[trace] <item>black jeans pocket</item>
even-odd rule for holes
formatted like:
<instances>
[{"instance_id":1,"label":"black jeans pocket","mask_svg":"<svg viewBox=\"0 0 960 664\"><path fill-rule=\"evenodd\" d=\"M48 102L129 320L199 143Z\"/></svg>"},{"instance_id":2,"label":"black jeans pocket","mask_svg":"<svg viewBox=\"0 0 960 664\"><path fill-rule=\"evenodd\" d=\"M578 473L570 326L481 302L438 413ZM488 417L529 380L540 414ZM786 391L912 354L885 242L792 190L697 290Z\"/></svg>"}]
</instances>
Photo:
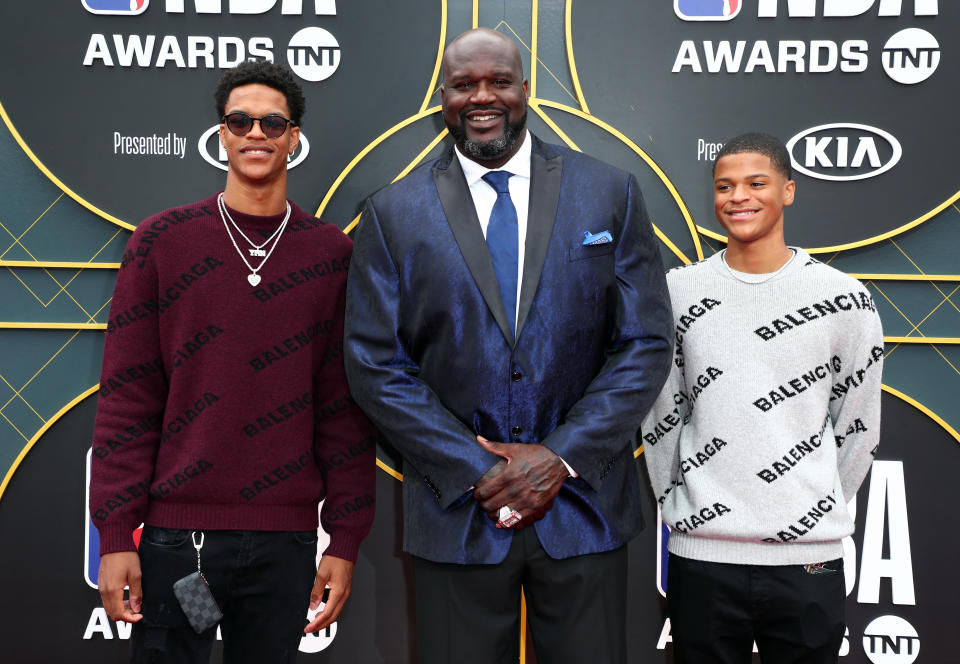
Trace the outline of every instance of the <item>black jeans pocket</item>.
<instances>
[{"instance_id":1,"label":"black jeans pocket","mask_svg":"<svg viewBox=\"0 0 960 664\"><path fill-rule=\"evenodd\" d=\"M318 530L308 530L306 531L296 531L292 532L293 537L298 543L306 545L316 545L318 542Z\"/></svg>"},{"instance_id":2,"label":"black jeans pocket","mask_svg":"<svg viewBox=\"0 0 960 664\"><path fill-rule=\"evenodd\" d=\"M158 546L175 548L184 544L190 537L192 531L187 529L174 529L151 526L144 526L141 538L141 542L145 541L152 545Z\"/></svg>"}]
</instances>

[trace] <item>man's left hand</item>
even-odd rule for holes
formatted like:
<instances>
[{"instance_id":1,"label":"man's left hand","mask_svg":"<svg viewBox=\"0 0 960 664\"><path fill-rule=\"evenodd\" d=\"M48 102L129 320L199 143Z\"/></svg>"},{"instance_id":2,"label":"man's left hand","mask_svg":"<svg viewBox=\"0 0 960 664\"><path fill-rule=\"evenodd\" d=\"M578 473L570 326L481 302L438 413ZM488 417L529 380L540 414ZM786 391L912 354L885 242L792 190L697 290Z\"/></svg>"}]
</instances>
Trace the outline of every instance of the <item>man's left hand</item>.
<instances>
[{"instance_id":1,"label":"man's left hand","mask_svg":"<svg viewBox=\"0 0 960 664\"><path fill-rule=\"evenodd\" d=\"M325 588L329 586L329 595L324 607L304 629L305 633L317 632L327 627L337 619L350 593L354 568L354 563L337 557L324 555L321 559L318 569L310 600L310 609L314 610L321 604Z\"/></svg>"},{"instance_id":2,"label":"man's left hand","mask_svg":"<svg viewBox=\"0 0 960 664\"><path fill-rule=\"evenodd\" d=\"M477 442L492 453L506 460L506 466L501 462L494 467L500 469L496 472L489 472L475 483L474 496L491 519L497 522L500 507L509 506L521 514L522 520L512 528L520 529L543 517L550 508L564 481L569 475L567 468L555 453L543 445L535 444L493 442L478 435Z\"/></svg>"}]
</instances>

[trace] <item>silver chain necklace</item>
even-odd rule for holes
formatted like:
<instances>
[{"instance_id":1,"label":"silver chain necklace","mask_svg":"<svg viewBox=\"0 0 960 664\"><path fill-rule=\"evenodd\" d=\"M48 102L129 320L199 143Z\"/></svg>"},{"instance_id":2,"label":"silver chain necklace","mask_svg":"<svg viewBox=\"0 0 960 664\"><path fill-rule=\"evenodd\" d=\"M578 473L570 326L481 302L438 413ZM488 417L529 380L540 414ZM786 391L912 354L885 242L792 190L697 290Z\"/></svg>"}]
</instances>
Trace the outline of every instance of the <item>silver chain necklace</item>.
<instances>
[{"instance_id":1,"label":"silver chain necklace","mask_svg":"<svg viewBox=\"0 0 960 664\"><path fill-rule=\"evenodd\" d=\"M217 200L222 221L232 244L245 265L252 272L246 277L251 286L255 287L261 282L261 277L258 273L264 266L278 244L291 215L291 207L288 201L286 205L286 215L277 229L266 242L258 246L251 242L237 226L237 231L244 237L249 244L260 250L272 240L274 244L264 253L263 260L255 269L250 263L239 247L232 233L227 220L229 216L221 193ZM231 217L230 222L236 226Z\"/></svg>"},{"instance_id":2,"label":"silver chain necklace","mask_svg":"<svg viewBox=\"0 0 960 664\"><path fill-rule=\"evenodd\" d=\"M250 245L249 252L251 257L263 257L266 255L263 247L270 243L281 230L283 225L278 226L276 230L262 243L258 245L249 238L242 230L229 213L229 211L223 202L223 193L218 195L218 205L221 211L221 214L226 216L232 226L244 239ZM290 214L290 208L288 203L287 208L287 214Z\"/></svg>"}]
</instances>

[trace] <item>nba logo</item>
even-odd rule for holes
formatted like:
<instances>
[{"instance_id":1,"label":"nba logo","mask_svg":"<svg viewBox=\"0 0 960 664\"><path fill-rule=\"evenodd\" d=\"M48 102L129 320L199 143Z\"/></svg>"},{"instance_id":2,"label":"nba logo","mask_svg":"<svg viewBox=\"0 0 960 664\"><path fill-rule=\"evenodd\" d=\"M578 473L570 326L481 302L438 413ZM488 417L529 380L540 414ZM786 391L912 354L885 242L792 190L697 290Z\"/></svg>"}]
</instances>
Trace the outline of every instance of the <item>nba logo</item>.
<instances>
[{"instance_id":1,"label":"nba logo","mask_svg":"<svg viewBox=\"0 0 960 664\"><path fill-rule=\"evenodd\" d=\"M143 13L147 8L149 4L149 0L82 0L83 6L90 12L95 14L118 15L137 15Z\"/></svg>"},{"instance_id":2,"label":"nba logo","mask_svg":"<svg viewBox=\"0 0 960 664\"><path fill-rule=\"evenodd\" d=\"M738 15L741 8L741 0L674 0L674 8L677 16L686 21L725 21L730 20Z\"/></svg>"},{"instance_id":3,"label":"nba logo","mask_svg":"<svg viewBox=\"0 0 960 664\"><path fill-rule=\"evenodd\" d=\"M94 524L88 508L89 502L92 448L86 454L86 473L84 510L85 530L84 563L84 575L86 583L93 589L97 589L98 572L100 559L99 553L100 547L99 533ZM142 525L133 532L134 543L139 547Z\"/></svg>"},{"instance_id":4,"label":"nba logo","mask_svg":"<svg viewBox=\"0 0 960 664\"><path fill-rule=\"evenodd\" d=\"M663 522L660 508L658 506L657 513L657 587L660 595L666 598L668 565L669 557L668 544L670 533L668 526Z\"/></svg>"}]
</instances>

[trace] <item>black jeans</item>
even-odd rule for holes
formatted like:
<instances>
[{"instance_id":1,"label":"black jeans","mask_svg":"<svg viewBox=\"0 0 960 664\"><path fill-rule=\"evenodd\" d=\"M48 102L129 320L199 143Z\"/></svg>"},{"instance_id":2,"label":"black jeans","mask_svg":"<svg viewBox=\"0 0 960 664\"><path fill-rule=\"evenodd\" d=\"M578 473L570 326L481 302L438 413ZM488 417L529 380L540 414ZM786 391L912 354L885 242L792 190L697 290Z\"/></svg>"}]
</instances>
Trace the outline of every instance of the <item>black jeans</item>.
<instances>
[{"instance_id":1,"label":"black jeans","mask_svg":"<svg viewBox=\"0 0 960 664\"><path fill-rule=\"evenodd\" d=\"M837 662L845 628L845 585L842 560L838 559L812 570L803 565L770 566L714 563L684 558L669 554L667 596L675 663L680 664L749 664L754 640L762 662L766 664L827 664Z\"/></svg>"},{"instance_id":2,"label":"black jeans","mask_svg":"<svg viewBox=\"0 0 960 664\"><path fill-rule=\"evenodd\" d=\"M277 662L294 662L303 630L316 571L317 532L204 531L205 537L200 555L203 573L224 616L220 625L224 646L225 664ZM173 593L173 582L197 570L197 553L191 538L191 531L144 526L139 551L142 571L143 619L133 625L131 640L131 663L136 664L207 664L216 634L216 626L198 634L191 628Z\"/></svg>"}]
</instances>

